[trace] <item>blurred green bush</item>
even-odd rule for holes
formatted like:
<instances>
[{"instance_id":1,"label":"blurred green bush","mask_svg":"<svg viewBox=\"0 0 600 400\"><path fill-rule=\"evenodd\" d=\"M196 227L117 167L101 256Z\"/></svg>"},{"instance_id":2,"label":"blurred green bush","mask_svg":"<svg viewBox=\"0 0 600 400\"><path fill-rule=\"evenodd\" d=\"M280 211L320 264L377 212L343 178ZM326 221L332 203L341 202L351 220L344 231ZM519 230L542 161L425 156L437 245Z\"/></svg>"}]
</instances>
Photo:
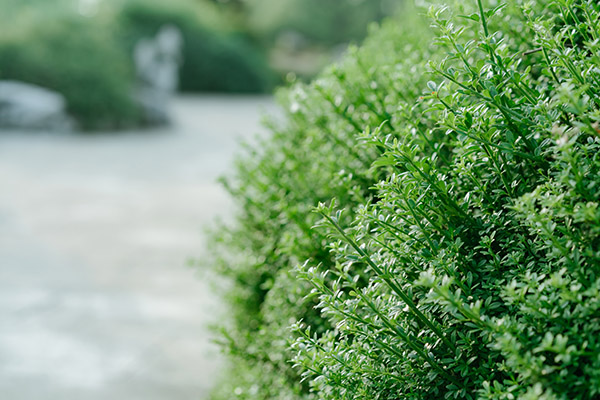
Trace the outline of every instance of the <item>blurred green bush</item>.
<instances>
[{"instance_id":1,"label":"blurred green bush","mask_svg":"<svg viewBox=\"0 0 600 400\"><path fill-rule=\"evenodd\" d=\"M103 15L92 19L81 16L68 6L68 1L57 2L51 7L43 2L31 1L24 3L4 0L1 21L4 33L0 36L0 79L18 80L39 85L59 92L65 96L69 113L76 117L83 128L114 127L133 123L137 117L136 107L131 97L134 80L132 66L129 58L115 42L113 32L117 26Z\"/></svg>"},{"instance_id":2,"label":"blurred green bush","mask_svg":"<svg viewBox=\"0 0 600 400\"><path fill-rule=\"evenodd\" d=\"M210 3L176 0L167 2L154 0L127 0L120 2L120 26L128 49L132 52L133 45L140 37L154 36L162 25L169 24L177 26L183 33L183 64L180 70L180 90L190 92L202 91L223 92L266 92L273 88L275 79L266 61L266 57L259 48L246 34L242 32Z\"/></svg>"},{"instance_id":3,"label":"blurred green bush","mask_svg":"<svg viewBox=\"0 0 600 400\"><path fill-rule=\"evenodd\" d=\"M286 122L272 125L273 134L250 149L236 164L236 173L224 182L238 205L234 223L217 229L210 247L215 257L211 265L233 282L227 293L233 317L223 328L222 341L233 362L214 394L214 399L437 399L503 399L548 400L597 399L600 395L600 133L600 7L595 0L562 0L489 2L480 0L430 8L427 20L406 8L401 19L390 21L310 85L299 84L279 94L286 111Z\"/></svg>"}]
</instances>

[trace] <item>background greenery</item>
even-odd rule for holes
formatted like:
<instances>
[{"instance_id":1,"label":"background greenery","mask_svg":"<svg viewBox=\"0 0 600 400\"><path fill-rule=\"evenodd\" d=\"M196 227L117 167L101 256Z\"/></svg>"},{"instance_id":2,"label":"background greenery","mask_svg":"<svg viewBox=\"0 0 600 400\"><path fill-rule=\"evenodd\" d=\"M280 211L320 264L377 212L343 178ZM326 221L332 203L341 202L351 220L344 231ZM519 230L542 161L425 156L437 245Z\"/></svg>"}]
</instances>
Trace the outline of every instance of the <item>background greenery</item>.
<instances>
[{"instance_id":1,"label":"background greenery","mask_svg":"<svg viewBox=\"0 0 600 400\"><path fill-rule=\"evenodd\" d=\"M132 55L133 46L140 38L152 36L165 24L174 24L181 29L184 39L183 64L181 68L180 88L184 91L257 92L269 91L275 80L263 53L246 34L240 32L212 3L175 0L170 2L131 0L127 1L111 0L100 2L91 14L82 13L76 1L62 0L51 4L38 0L21 1L3 0L3 13L1 17L5 33L0 40L0 78L19 80L36 84L58 91L65 96L69 112L76 117L82 128L115 128L139 123L139 113L131 95L136 83Z\"/></svg>"},{"instance_id":2,"label":"background greenery","mask_svg":"<svg viewBox=\"0 0 600 400\"><path fill-rule=\"evenodd\" d=\"M215 399L572 399L592 399L600 396L600 212L598 206L600 175L600 72L599 68L600 6L592 0L546 0L533 3L513 0L500 4L482 1L421 10L429 16L423 19L408 7L373 33L361 48L352 48L345 58L309 85L299 84L279 94L287 113L284 124L272 124L273 134L238 159L237 172L224 182L238 204L235 222L214 232L212 265L234 283L228 292L233 318L222 330L222 342L232 361L230 370L213 395Z\"/></svg>"},{"instance_id":3,"label":"background greenery","mask_svg":"<svg viewBox=\"0 0 600 400\"><path fill-rule=\"evenodd\" d=\"M219 6L235 14L240 24L258 40L262 47L268 50L271 66L279 73L284 75L291 71L296 76L308 81L325 66L338 57L348 43L361 41L367 33L369 24L393 13L403 1L385 0L264 0L214 0Z\"/></svg>"},{"instance_id":4,"label":"background greenery","mask_svg":"<svg viewBox=\"0 0 600 400\"><path fill-rule=\"evenodd\" d=\"M156 0L127 0L120 3L119 21L124 37L124 42L130 51L139 38L153 36L164 24L173 24L182 30L184 45L182 57L184 61L180 71L180 90L188 92L206 91L215 92L265 92L272 88L275 80L267 63L264 51L260 50L247 33L243 32L217 8L206 2L178 1L165 2Z\"/></svg>"},{"instance_id":5,"label":"background greenery","mask_svg":"<svg viewBox=\"0 0 600 400\"><path fill-rule=\"evenodd\" d=\"M386 0L282 0L278 1L270 0L250 0L245 2L248 13L248 23L252 31L259 32L268 39L272 39L282 32L289 30L293 30L303 35L309 42L331 45L361 40L366 34L368 24L373 21L377 21L394 12L399 2Z\"/></svg>"},{"instance_id":6,"label":"background greenery","mask_svg":"<svg viewBox=\"0 0 600 400\"><path fill-rule=\"evenodd\" d=\"M174 24L180 28L184 38L183 61L180 72L180 90L188 92L197 91L251 93L269 92L287 71L297 65L309 65L302 70L309 75L315 72L328 57L331 46L343 42L359 39L365 34L367 22L382 15L382 0L310 2L288 1L217 2L209 0L101 0L96 2L83 0L0 0L2 11L0 18L4 33L0 39L0 79L22 80L56 90L65 96L69 111L84 128L116 128L140 123L139 112L130 95L136 83L131 53L134 45L140 38L152 36L165 24ZM302 61L297 56L296 49L283 48L284 57L273 57L273 50L280 34L291 30L295 32L310 49ZM273 72L273 58L284 59L284 66Z\"/></svg>"},{"instance_id":7,"label":"background greenery","mask_svg":"<svg viewBox=\"0 0 600 400\"><path fill-rule=\"evenodd\" d=\"M69 110L84 127L99 127L131 123L136 119L137 110L130 96L134 81L133 69L127 54L115 44L113 32L118 28L114 20L103 12L94 18L88 19L78 14L66 0L53 2L2 0L2 12L0 16L3 32L0 38L0 78L25 81L58 91L65 96Z\"/></svg>"}]
</instances>

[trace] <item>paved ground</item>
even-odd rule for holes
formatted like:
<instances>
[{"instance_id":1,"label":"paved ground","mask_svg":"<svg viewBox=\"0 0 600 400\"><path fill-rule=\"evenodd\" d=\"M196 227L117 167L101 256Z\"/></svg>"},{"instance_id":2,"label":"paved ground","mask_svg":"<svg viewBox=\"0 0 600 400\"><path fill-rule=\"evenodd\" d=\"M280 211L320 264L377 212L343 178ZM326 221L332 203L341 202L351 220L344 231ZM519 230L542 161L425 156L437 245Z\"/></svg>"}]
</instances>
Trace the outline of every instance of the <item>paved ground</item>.
<instances>
[{"instance_id":1,"label":"paved ground","mask_svg":"<svg viewBox=\"0 0 600 400\"><path fill-rule=\"evenodd\" d=\"M216 380L221 363L218 351L211 343L207 325L217 320L224 310L206 282L184 264L190 257L202 257L202 227L219 214L224 215L232 204L214 179L228 168L239 139L259 131L260 110L274 110L270 97L181 97L173 102L175 125L169 130L96 135L0 133L0 347L0 398L13 400L46 399L158 400L201 399Z\"/></svg>"}]
</instances>

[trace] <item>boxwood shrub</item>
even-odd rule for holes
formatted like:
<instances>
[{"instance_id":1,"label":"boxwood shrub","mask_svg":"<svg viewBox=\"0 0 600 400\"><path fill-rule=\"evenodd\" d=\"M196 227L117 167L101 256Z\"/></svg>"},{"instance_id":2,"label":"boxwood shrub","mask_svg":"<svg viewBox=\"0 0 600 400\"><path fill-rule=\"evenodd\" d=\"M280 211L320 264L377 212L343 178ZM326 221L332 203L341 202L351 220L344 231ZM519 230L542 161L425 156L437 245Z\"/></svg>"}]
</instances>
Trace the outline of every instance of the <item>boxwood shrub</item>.
<instances>
[{"instance_id":1,"label":"boxwood shrub","mask_svg":"<svg viewBox=\"0 0 600 400\"><path fill-rule=\"evenodd\" d=\"M223 224L212 236L213 265L233 282L227 293L232 317L222 330L221 342L233 362L212 397L221 399L600 399L600 109L600 7L595 0L490 1L476 0L417 10L405 6L399 17L374 30L361 48L355 48L310 85L297 84L279 94L286 113L285 123L271 123L273 133L238 159L236 172L224 181L238 205L233 224Z\"/></svg>"}]
</instances>

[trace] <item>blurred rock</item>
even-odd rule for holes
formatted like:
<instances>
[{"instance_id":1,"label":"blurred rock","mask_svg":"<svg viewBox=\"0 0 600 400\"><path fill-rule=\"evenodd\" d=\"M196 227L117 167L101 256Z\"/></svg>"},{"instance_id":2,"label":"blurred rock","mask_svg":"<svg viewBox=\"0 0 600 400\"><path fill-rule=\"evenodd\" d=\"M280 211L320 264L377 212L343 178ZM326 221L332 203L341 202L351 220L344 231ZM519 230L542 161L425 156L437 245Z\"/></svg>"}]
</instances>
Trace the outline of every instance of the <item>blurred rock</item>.
<instances>
[{"instance_id":1,"label":"blurred rock","mask_svg":"<svg viewBox=\"0 0 600 400\"><path fill-rule=\"evenodd\" d=\"M66 105L64 97L60 94L42 87L31 84L16 81L0 80L0 128L11 128L41 130L55 130L59 131L72 130L74 126L74 122L70 116L66 113Z\"/></svg>"},{"instance_id":2,"label":"blurred rock","mask_svg":"<svg viewBox=\"0 0 600 400\"><path fill-rule=\"evenodd\" d=\"M137 98L144 112L145 122L152 124L164 124L169 122L168 107L168 100L177 88L179 67L181 62L182 34L177 27L170 25L162 26L155 38L139 40L134 49L134 59L139 82L139 87L137 91Z\"/></svg>"}]
</instances>

